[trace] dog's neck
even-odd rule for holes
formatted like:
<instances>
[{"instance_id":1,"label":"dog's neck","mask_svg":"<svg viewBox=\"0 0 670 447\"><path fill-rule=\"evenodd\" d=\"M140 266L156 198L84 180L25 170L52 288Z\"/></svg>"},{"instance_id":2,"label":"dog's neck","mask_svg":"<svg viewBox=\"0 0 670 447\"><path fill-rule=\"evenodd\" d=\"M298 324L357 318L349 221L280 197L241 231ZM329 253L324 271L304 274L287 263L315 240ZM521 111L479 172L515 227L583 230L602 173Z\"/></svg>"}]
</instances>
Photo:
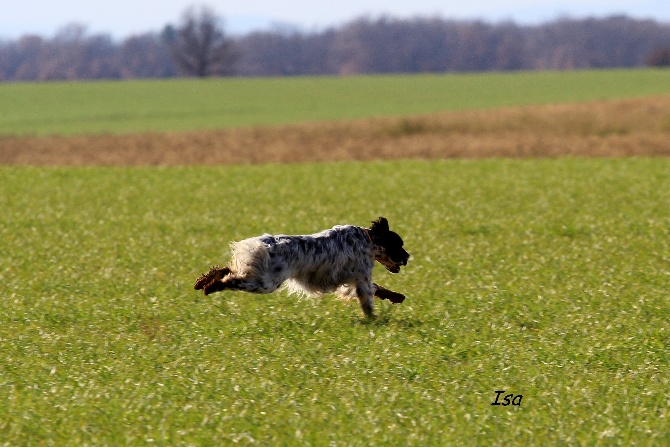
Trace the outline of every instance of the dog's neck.
<instances>
[{"instance_id":1,"label":"dog's neck","mask_svg":"<svg viewBox=\"0 0 670 447\"><path fill-rule=\"evenodd\" d=\"M364 233L366 236L369 242L373 243L372 239L369 232L369 229L368 229L364 227L359 227Z\"/></svg>"}]
</instances>

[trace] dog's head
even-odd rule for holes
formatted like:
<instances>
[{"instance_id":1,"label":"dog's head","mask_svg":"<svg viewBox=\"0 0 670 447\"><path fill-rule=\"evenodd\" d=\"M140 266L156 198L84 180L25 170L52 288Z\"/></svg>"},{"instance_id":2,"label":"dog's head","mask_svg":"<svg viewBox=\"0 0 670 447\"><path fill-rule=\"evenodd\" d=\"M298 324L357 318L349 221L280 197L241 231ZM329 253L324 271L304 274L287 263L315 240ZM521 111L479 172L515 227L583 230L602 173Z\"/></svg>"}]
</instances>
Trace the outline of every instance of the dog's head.
<instances>
[{"instance_id":1,"label":"dog's head","mask_svg":"<svg viewBox=\"0 0 670 447\"><path fill-rule=\"evenodd\" d=\"M401 266L405 266L410 256L408 252L403 249L403 240L397 233L390 231L387 218L381 217L373 222L369 232L370 237L374 246L375 260L379 262L391 273L398 273Z\"/></svg>"}]
</instances>

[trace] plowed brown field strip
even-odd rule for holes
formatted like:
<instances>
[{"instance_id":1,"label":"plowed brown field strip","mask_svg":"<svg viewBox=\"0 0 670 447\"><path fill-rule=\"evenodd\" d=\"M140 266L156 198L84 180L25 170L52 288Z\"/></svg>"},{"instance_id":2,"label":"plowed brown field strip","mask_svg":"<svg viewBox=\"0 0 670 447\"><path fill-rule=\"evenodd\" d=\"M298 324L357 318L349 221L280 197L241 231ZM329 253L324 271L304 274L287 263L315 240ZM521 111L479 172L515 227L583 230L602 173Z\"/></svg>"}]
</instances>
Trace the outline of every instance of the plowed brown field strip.
<instances>
[{"instance_id":1,"label":"plowed brown field strip","mask_svg":"<svg viewBox=\"0 0 670 447\"><path fill-rule=\"evenodd\" d=\"M0 137L0 165L74 166L97 165L198 165L335 161L416 158L553 157L562 156L670 156L670 96L577 104L565 104L425 115L401 118L386 118L212 131L118 135L27 137Z\"/></svg>"}]
</instances>

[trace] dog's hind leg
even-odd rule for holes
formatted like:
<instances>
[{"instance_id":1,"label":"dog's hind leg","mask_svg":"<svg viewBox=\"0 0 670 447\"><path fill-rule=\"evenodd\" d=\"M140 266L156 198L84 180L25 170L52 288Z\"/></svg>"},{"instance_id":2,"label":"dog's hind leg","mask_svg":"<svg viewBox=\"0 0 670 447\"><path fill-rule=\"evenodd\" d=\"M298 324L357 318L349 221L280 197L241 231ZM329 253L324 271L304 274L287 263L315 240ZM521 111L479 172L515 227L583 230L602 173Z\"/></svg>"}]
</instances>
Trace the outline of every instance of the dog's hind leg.
<instances>
[{"instance_id":1,"label":"dog's hind leg","mask_svg":"<svg viewBox=\"0 0 670 447\"><path fill-rule=\"evenodd\" d=\"M375 283L373 283L375 290L374 295L381 299L387 299L393 303L401 303L407 298L403 294L389 290Z\"/></svg>"},{"instance_id":2,"label":"dog's hind leg","mask_svg":"<svg viewBox=\"0 0 670 447\"><path fill-rule=\"evenodd\" d=\"M208 273L201 275L196 281L194 287L195 290L199 290L203 289L210 284L216 281L219 281L231 272L229 268L227 267L220 268L220 267L215 266L210 269Z\"/></svg>"},{"instance_id":3,"label":"dog's hind leg","mask_svg":"<svg viewBox=\"0 0 670 447\"><path fill-rule=\"evenodd\" d=\"M267 294L273 292L278 289L281 283L270 283L262 281L255 281L247 277L236 276L232 272L222 279L215 280L207 284L203 289L205 295L226 290L244 291L245 292L260 294Z\"/></svg>"}]
</instances>

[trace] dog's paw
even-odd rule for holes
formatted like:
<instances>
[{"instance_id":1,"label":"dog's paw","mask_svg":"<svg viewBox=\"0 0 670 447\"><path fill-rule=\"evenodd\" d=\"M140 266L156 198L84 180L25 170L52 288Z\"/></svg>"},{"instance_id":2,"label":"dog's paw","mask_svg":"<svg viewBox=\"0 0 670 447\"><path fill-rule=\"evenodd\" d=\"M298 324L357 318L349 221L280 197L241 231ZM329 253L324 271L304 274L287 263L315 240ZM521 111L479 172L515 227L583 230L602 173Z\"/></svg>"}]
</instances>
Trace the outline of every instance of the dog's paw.
<instances>
[{"instance_id":1,"label":"dog's paw","mask_svg":"<svg viewBox=\"0 0 670 447\"><path fill-rule=\"evenodd\" d=\"M209 282L209 278L208 274L202 274L196 281L194 285L194 290L199 290L203 289L205 285Z\"/></svg>"},{"instance_id":2,"label":"dog's paw","mask_svg":"<svg viewBox=\"0 0 670 447\"><path fill-rule=\"evenodd\" d=\"M375 296L383 300L386 299L395 304L401 303L407 298L403 294L389 290L376 284L375 283L376 288L375 292Z\"/></svg>"},{"instance_id":3,"label":"dog's paw","mask_svg":"<svg viewBox=\"0 0 670 447\"><path fill-rule=\"evenodd\" d=\"M213 282L221 280L224 276L231 272L228 267L221 268L217 266L213 266L208 273L201 275L196 281L194 285L194 290L199 290L203 289L207 286Z\"/></svg>"},{"instance_id":4,"label":"dog's paw","mask_svg":"<svg viewBox=\"0 0 670 447\"><path fill-rule=\"evenodd\" d=\"M406 298L405 295L398 293L394 293L394 294L388 297L388 299L391 303L396 304L402 303Z\"/></svg>"}]
</instances>

